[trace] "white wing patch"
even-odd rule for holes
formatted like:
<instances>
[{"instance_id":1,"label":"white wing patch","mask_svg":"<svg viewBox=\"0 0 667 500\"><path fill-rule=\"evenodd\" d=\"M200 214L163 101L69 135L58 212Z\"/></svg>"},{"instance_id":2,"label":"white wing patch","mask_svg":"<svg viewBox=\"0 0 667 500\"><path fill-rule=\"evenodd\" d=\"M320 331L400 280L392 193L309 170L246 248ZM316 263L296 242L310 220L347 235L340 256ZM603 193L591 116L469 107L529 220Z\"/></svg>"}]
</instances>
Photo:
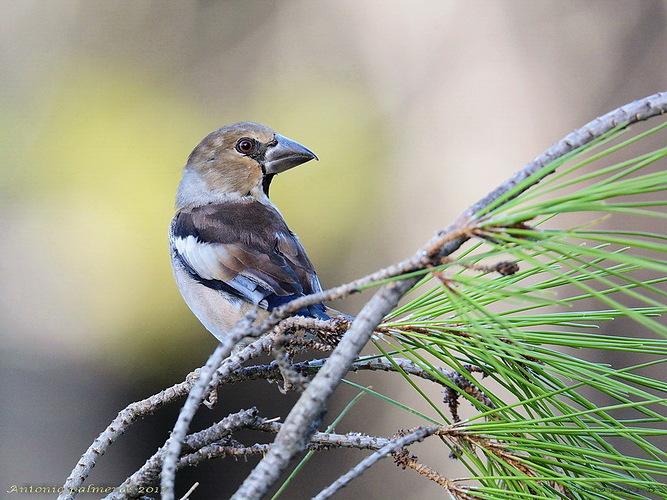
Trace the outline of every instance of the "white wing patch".
<instances>
[{"instance_id":1,"label":"white wing patch","mask_svg":"<svg viewBox=\"0 0 667 500\"><path fill-rule=\"evenodd\" d=\"M208 280L215 279L219 274L219 262L212 245L198 241L194 236L189 235L185 238L178 237L174 238L174 245L177 251L191 268L202 278Z\"/></svg>"},{"instance_id":2,"label":"white wing patch","mask_svg":"<svg viewBox=\"0 0 667 500\"><path fill-rule=\"evenodd\" d=\"M235 256L226 251L225 245L205 243L197 240L195 236L189 234L186 238L174 237L173 242L175 249L193 271L201 278L207 280L220 280L225 282L244 296L248 301L266 309L267 305L265 298L271 287L261 280L241 274L236 275L232 280L226 280L222 277L224 261L231 258L237 260Z\"/></svg>"}]
</instances>

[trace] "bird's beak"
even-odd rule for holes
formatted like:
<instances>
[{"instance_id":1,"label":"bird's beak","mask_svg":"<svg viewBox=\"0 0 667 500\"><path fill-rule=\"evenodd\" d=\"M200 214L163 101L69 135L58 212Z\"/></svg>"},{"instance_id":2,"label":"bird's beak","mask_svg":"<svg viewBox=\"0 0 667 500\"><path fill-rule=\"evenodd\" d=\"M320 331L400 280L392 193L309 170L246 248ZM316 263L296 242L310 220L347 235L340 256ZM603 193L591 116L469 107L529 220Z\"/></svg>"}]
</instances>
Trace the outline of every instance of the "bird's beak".
<instances>
[{"instance_id":1,"label":"bird's beak","mask_svg":"<svg viewBox=\"0 0 667 500\"><path fill-rule=\"evenodd\" d=\"M310 150L298 143L278 134L275 134L277 144L269 148L266 152L264 165L266 174L278 174L313 159L318 160L317 156Z\"/></svg>"}]
</instances>

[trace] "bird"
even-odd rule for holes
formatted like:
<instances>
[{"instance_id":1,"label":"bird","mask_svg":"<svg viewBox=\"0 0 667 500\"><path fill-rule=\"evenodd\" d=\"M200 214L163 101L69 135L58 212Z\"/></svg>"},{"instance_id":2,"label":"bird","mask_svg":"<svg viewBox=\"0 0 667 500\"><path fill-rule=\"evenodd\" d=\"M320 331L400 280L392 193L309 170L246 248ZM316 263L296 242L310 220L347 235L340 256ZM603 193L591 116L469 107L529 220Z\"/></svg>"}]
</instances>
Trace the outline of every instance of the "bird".
<instances>
[{"instance_id":1,"label":"bird","mask_svg":"<svg viewBox=\"0 0 667 500\"><path fill-rule=\"evenodd\" d=\"M169 238L172 270L179 290L188 306L206 329L222 343L233 327L249 310L256 309L259 316L266 317L274 309L293 300L322 290L315 268L297 237L289 228L278 208L269 200L269 188L275 176L318 157L304 146L275 132L268 126L253 122L240 122L224 126L205 137L189 155L176 195L176 212L170 224ZM295 315L327 320L332 318L331 310L321 302L296 311Z\"/></svg>"}]
</instances>

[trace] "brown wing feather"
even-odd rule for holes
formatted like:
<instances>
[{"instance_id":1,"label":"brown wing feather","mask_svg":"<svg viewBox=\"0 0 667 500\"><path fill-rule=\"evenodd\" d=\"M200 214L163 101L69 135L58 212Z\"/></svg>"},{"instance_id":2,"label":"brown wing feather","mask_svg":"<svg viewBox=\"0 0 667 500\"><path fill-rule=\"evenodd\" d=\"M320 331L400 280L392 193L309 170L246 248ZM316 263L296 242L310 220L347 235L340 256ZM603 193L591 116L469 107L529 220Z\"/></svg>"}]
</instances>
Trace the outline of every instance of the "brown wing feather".
<instances>
[{"instance_id":1,"label":"brown wing feather","mask_svg":"<svg viewBox=\"0 0 667 500\"><path fill-rule=\"evenodd\" d=\"M213 204L182 211L174 222L173 231L175 236L184 240L191 235L198 244L191 244L186 251L181 251L189 265L206 279L213 279L229 283L239 276L245 277L270 293L282 296L309 294L321 289L313 266L297 238L289 229L280 215L274 208L251 199Z\"/></svg>"}]
</instances>

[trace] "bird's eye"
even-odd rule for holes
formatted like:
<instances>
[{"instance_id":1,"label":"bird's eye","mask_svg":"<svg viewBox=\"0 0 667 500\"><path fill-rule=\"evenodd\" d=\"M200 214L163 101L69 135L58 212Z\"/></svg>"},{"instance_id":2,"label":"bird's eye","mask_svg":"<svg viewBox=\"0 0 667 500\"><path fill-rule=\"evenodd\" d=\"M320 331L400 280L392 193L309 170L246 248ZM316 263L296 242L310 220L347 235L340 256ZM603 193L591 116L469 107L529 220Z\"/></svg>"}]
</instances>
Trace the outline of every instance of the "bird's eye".
<instances>
[{"instance_id":1,"label":"bird's eye","mask_svg":"<svg viewBox=\"0 0 667 500\"><path fill-rule=\"evenodd\" d=\"M237 151L243 154L247 154L252 152L255 147L255 141L251 139L247 138L242 138L237 141L236 146Z\"/></svg>"}]
</instances>

